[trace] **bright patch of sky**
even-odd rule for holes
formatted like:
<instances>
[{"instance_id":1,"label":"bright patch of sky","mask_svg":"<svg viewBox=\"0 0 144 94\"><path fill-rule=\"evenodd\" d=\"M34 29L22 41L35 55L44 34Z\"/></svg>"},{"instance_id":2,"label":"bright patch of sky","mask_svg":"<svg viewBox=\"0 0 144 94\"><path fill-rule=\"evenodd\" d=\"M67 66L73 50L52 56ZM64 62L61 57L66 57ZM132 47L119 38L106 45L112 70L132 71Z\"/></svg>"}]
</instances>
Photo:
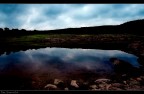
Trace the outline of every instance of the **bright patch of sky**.
<instances>
[{"instance_id":1,"label":"bright patch of sky","mask_svg":"<svg viewBox=\"0 0 144 94\"><path fill-rule=\"evenodd\" d=\"M144 18L144 4L0 4L0 27L3 28L7 27L10 28L26 29L31 30L35 29L40 30L47 30L58 29L67 28L86 27L92 26L109 25L117 25L131 20L142 19Z\"/></svg>"}]
</instances>

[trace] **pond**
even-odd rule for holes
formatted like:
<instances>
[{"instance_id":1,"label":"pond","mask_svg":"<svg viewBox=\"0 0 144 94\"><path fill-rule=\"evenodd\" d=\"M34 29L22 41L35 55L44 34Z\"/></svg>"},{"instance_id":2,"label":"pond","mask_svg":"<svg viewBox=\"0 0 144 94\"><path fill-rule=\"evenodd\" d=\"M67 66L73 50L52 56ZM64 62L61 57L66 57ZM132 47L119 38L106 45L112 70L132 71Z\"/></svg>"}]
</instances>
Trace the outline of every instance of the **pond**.
<instances>
[{"instance_id":1,"label":"pond","mask_svg":"<svg viewBox=\"0 0 144 94\"><path fill-rule=\"evenodd\" d=\"M120 60L126 61L134 67L140 67L141 65L137 62L138 57L134 55L122 51L116 50L109 50L89 49L84 49L56 48L51 48L47 47L47 48L34 49L30 49L25 51L13 52L9 53L9 54L5 53L0 56L0 89L34 89L35 86L35 89L41 89L48 83L53 83L54 78L55 79L62 79L63 81L75 79L85 79L90 81L99 77L105 77L109 76L114 73L113 65L110 61L111 58L117 58Z\"/></svg>"},{"instance_id":2,"label":"pond","mask_svg":"<svg viewBox=\"0 0 144 94\"><path fill-rule=\"evenodd\" d=\"M75 72L82 72L91 71L95 73L111 73L113 70L113 66L111 62L110 63L110 58L112 58L114 57L124 61L128 62L135 67L139 67L140 65L137 61L138 57L134 55L121 51L117 50L108 50L88 49L79 49L59 48L51 48L47 47L49 48L34 49L30 49L25 51L13 52L15 53L12 52L8 55L5 53L0 56L0 66L1 74L11 72L9 73L14 73L11 71L17 70L33 74L33 73L40 72L44 73L45 72L50 72L54 74L56 73L57 75L58 73L65 74Z\"/></svg>"}]
</instances>

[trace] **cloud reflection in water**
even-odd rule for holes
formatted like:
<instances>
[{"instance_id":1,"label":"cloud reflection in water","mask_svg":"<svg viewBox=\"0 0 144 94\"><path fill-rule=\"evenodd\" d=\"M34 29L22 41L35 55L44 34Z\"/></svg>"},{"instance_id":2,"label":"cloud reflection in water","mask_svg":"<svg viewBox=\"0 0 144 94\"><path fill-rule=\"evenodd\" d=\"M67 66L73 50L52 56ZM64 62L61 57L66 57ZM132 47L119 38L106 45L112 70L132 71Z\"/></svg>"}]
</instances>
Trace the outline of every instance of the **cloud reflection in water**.
<instances>
[{"instance_id":1,"label":"cloud reflection in water","mask_svg":"<svg viewBox=\"0 0 144 94\"><path fill-rule=\"evenodd\" d=\"M138 62L137 61L137 57L131 54L126 53L121 51L115 50L104 50L86 49L77 49L59 48L43 48L35 50L36 49L34 49L12 53L8 55L4 54L0 56L0 68L1 72L3 70L7 71L8 69L9 68L14 67L14 66L19 68L20 70L31 73L41 72L44 73L51 71L53 73L62 73L62 74L70 72L79 72L76 70L80 70L81 69L87 71L93 71L94 73L99 72L112 72L113 70L111 62L109 60L110 58L115 57L128 62L132 65L136 67L138 67L140 66Z\"/></svg>"}]
</instances>

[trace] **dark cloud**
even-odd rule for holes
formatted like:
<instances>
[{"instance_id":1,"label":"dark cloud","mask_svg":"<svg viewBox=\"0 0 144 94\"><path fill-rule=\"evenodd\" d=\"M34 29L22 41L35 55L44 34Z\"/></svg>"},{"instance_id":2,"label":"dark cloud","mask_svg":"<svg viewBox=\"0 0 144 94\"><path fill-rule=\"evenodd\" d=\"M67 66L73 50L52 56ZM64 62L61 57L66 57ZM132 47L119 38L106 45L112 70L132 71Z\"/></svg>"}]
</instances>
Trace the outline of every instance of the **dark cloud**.
<instances>
[{"instance_id":1,"label":"dark cloud","mask_svg":"<svg viewBox=\"0 0 144 94\"><path fill-rule=\"evenodd\" d=\"M136 19L140 19L144 18L144 9L143 4L0 4L0 27L18 28L31 29L50 29L67 28L72 27L91 26L99 25L112 24L119 24L127 21Z\"/></svg>"},{"instance_id":2,"label":"dark cloud","mask_svg":"<svg viewBox=\"0 0 144 94\"><path fill-rule=\"evenodd\" d=\"M0 14L2 14L2 16L0 20L2 24L3 23L5 26L5 27L14 28L19 28L17 27L21 26L22 21L21 23L17 18L20 14L21 16L21 12L22 14L25 8L24 5L14 4L0 4Z\"/></svg>"}]
</instances>

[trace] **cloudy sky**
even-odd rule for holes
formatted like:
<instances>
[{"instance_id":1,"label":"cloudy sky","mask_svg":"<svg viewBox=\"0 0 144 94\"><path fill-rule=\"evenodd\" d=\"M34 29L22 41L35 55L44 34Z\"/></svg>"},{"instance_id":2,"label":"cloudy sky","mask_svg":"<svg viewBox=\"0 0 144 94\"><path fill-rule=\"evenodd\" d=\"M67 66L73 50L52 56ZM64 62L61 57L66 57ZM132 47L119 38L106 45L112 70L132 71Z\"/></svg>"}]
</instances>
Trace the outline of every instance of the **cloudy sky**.
<instances>
[{"instance_id":1,"label":"cloudy sky","mask_svg":"<svg viewBox=\"0 0 144 94\"><path fill-rule=\"evenodd\" d=\"M120 24L127 21L138 19L143 19L144 17L144 4L0 4L0 27L3 28L5 27L14 28L33 30L33 29L42 30L60 29L65 28L84 27L106 25L111 25Z\"/></svg>"}]
</instances>

